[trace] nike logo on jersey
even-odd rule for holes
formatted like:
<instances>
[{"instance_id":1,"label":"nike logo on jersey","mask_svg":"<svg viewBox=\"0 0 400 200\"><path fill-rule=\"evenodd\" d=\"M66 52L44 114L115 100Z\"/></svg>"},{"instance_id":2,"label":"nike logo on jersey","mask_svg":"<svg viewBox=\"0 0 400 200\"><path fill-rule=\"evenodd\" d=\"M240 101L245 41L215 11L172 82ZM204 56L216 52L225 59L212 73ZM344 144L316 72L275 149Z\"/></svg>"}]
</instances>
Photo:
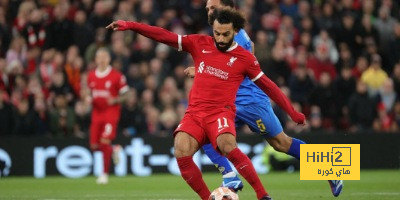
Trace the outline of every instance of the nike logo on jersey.
<instances>
[{"instance_id":1,"label":"nike logo on jersey","mask_svg":"<svg viewBox=\"0 0 400 200\"><path fill-rule=\"evenodd\" d=\"M180 123L177 127L178 130L180 127L181 127L183 123Z\"/></svg>"},{"instance_id":2,"label":"nike logo on jersey","mask_svg":"<svg viewBox=\"0 0 400 200\"><path fill-rule=\"evenodd\" d=\"M202 53L207 54L208 53L212 53L212 51L207 51L203 49L202 52Z\"/></svg>"},{"instance_id":3,"label":"nike logo on jersey","mask_svg":"<svg viewBox=\"0 0 400 200\"><path fill-rule=\"evenodd\" d=\"M180 123L175 130L175 131L179 131L179 130L181 127L183 123Z\"/></svg>"},{"instance_id":4,"label":"nike logo on jersey","mask_svg":"<svg viewBox=\"0 0 400 200\"><path fill-rule=\"evenodd\" d=\"M228 127L222 127L224 128L220 128L219 127L218 132L220 132L226 128Z\"/></svg>"}]
</instances>

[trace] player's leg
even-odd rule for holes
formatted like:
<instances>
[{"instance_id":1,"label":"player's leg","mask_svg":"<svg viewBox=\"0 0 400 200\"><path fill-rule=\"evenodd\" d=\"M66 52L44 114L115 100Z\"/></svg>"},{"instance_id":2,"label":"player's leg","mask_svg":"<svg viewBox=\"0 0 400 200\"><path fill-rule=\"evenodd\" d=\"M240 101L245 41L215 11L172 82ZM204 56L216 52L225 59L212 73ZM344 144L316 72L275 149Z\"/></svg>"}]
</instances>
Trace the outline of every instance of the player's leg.
<instances>
[{"instance_id":1,"label":"player's leg","mask_svg":"<svg viewBox=\"0 0 400 200\"><path fill-rule=\"evenodd\" d=\"M285 153L294 157L300 160L300 145L306 143L300 139L294 138L289 136L284 133L281 125L278 119L270 106L266 107L262 105L251 105L244 109L240 116L245 123L255 132L263 136L273 148L277 151ZM328 181L333 195L337 196L341 193L343 185L343 181L332 181Z\"/></svg>"},{"instance_id":2,"label":"player's leg","mask_svg":"<svg viewBox=\"0 0 400 200\"><path fill-rule=\"evenodd\" d=\"M300 144L306 144L303 141L296 138L294 138L287 136L283 131L275 136L267 139L268 143L277 151L286 153L300 160ZM343 185L343 181L341 180L330 180L328 181L332 193L335 197L339 196L342 191Z\"/></svg>"},{"instance_id":3,"label":"player's leg","mask_svg":"<svg viewBox=\"0 0 400 200\"><path fill-rule=\"evenodd\" d=\"M240 110L237 114L237 118L239 118L247 124L250 128L253 131L265 138L272 147L277 151L289 154L298 159L300 158L300 144L306 143L298 139L287 136L283 131L283 129L277 117L273 111L271 106L264 106L270 104L266 102L260 105L258 104L245 106L245 108Z\"/></svg>"},{"instance_id":4,"label":"player's leg","mask_svg":"<svg viewBox=\"0 0 400 200\"><path fill-rule=\"evenodd\" d=\"M237 147L236 140L234 135L230 133L225 133L221 134L217 137L217 143L218 147L222 154L226 155L228 159L232 162L237 170L246 180L253 188L255 191L259 200L265 197L269 197L269 196L265 189L260 180L250 159Z\"/></svg>"},{"instance_id":5,"label":"player's leg","mask_svg":"<svg viewBox=\"0 0 400 200\"><path fill-rule=\"evenodd\" d=\"M120 160L120 152L121 152L123 147L119 144L114 144L112 150L112 160L114 164L115 165L119 164Z\"/></svg>"},{"instance_id":6,"label":"player's leg","mask_svg":"<svg viewBox=\"0 0 400 200\"><path fill-rule=\"evenodd\" d=\"M211 144L207 144L202 147L202 148L207 156L208 156L213 163L220 172L222 175L226 175L228 173L232 172L232 168L231 168L229 163L226 157L225 157L220 154L213 148Z\"/></svg>"},{"instance_id":7,"label":"player's leg","mask_svg":"<svg viewBox=\"0 0 400 200\"><path fill-rule=\"evenodd\" d=\"M101 134L101 123L97 122L92 120L91 125L90 123L89 137L89 141L90 149L93 151L98 151L99 149L99 141Z\"/></svg>"},{"instance_id":8,"label":"player's leg","mask_svg":"<svg viewBox=\"0 0 400 200\"><path fill-rule=\"evenodd\" d=\"M176 158L182 177L191 188L203 199L207 200L211 193L204 181L202 177L202 173L193 160L193 155L197 152L199 148L207 142L207 139L203 128L199 126L199 121L193 116L189 114L185 114L185 115L178 127L174 132L174 154Z\"/></svg>"},{"instance_id":9,"label":"player's leg","mask_svg":"<svg viewBox=\"0 0 400 200\"><path fill-rule=\"evenodd\" d=\"M202 174L200 170L196 165L193 160L193 155L197 152L199 148L199 144L196 139L191 136L187 133L183 132L177 132L174 139L174 147L175 151L174 154L176 158L181 174L183 178L187 183L203 200L207 200L210 196L210 192L202 177Z\"/></svg>"},{"instance_id":10,"label":"player's leg","mask_svg":"<svg viewBox=\"0 0 400 200\"><path fill-rule=\"evenodd\" d=\"M237 170L246 180L253 188L257 195L258 199L260 199L268 195L263 186L260 180L250 159L237 147L236 138L236 132L234 120L235 116L234 112L226 111L215 116L211 118L211 123L208 124L206 128L206 132L211 142L214 147L219 149L219 151L231 161Z\"/></svg>"},{"instance_id":11,"label":"player's leg","mask_svg":"<svg viewBox=\"0 0 400 200\"><path fill-rule=\"evenodd\" d=\"M270 137L266 139L271 146L277 151L285 153L294 157L298 159L299 161L300 157L300 144L306 144L303 141L296 138L294 138L287 136L283 131L272 137Z\"/></svg>"},{"instance_id":12,"label":"player's leg","mask_svg":"<svg viewBox=\"0 0 400 200\"><path fill-rule=\"evenodd\" d=\"M287 136L284 132L282 132L277 135L271 138L268 138L267 141L273 146L275 150L286 153L300 160L300 144L306 144L303 141L296 138L291 137ZM343 185L343 181L341 180L330 180L328 181L332 193L335 197L339 196L342 191Z\"/></svg>"},{"instance_id":13,"label":"player's leg","mask_svg":"<svg viewBox=\"0 0 400 200\"><path fill-rule=\"evenodd\" d=\"M99 149L102 153L103 157L103 173L99 178L99 183L105 184L108 183L108 175L110 170L112 153L113 153L112 141L115 137L116 136L117 122L106 122L105 124L104 122L102 133L99 142Z\"/></svg>"},{"instance_id":14,"label":"player's leg","mask_svg":"<svg viewBox=\"0 0 400 200\"><path fill-rule=\"evenodd\" d=\"M90 127L90 139L89 137L90 143L90 147L92 151L102 151L102 146L100 142L100 140L104 127L104 123L97 121L92 121ZM97 177L96 183L100 184L104 184L108 183L108 175L103 173L105 172L103 171L98 178ZM103 164L103 169L104 167L104 162Z\"/></svg>"},{"instance_id":15,"label":"player's leg","mask_svg":"<svg viewBox=\"0 0 400 200\"><path fill-rule=\"evenodd\" d=\"M211 144L207 144L202 147L202 148L207 156L208 156L213 163L223 176L233 171L226 157L225 157L220 154L213 148Z\"/></svg>"},{"instance_id":16,"label":"player's leg","mask_svg":"<svg viewBox=\"0 0 400 200\"><path fill-rule=\"evenodd\" d=\"M237 192L238 190L242 190L243 186L243 183L231 167L229 162L227 158L223 156L215 150L211 144L207 144L202 147L204 151L206 154L214 164L223 176L223 180L222 185L223 187L227 187Z\"/></svg>"}]
</instances>

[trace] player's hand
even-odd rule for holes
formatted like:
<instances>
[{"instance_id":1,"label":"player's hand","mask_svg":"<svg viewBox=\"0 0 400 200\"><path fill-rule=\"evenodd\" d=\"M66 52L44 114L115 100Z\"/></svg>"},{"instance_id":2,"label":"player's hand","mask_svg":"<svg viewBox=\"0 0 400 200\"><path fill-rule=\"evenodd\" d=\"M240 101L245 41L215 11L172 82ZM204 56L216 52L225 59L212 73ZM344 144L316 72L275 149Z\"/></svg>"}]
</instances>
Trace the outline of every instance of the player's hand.
<instances>
[{"instance_id":1,"label":"player's hand","mask_svg":"<svg viewBox=\"0 0 400 200\"><path fill-rule=\"evenodd\" d=\"M297 123L299 125L305 125L306 123L305 116L304 114L299 112L295 112L291 117L293 121Z\"/></svg>"},{"instance_id":2,"label":"player's hand","mask_svg":"<svg viewBox=\"0 0 400 200\"><path fill-rule=\"evenodd\" d=\"M89 104L93 103L92 102L92 97L88 95L84 98L84 103Z\"/></svg>"},{"instance_id":3,"label":"player's hand","mask_svg":"<svg viewBox=\"0 0 400 200\"><path fill-rule=\"evenodd\" d=\"M107 101L108 105L113 105L117 103L118 101L118 99L116 98L108 98Z\"/></svg>"},{"instance_id":4,"label":"player's hand","mask_svg":"<svg viewBox=\"0 0 400 200\"><path fill-rule=\"evenodd\" d=\"M186 75L191 78L193 78L195 75L195 67L191 66L187 68L184 70L185 75Z\"/></svg>"},{"instance_id":5,"label":"player's hand","mask_svg":"<svg viewBox=\"0 0 400 200\"><path fill-rule=\"evenodd\" d=\"M127 21L119 20L113 22L107 26L106 25L106 29L111 29L115 31L124 31L129 29L131 27L129 26Z\"/></svg>"}]
</instances>

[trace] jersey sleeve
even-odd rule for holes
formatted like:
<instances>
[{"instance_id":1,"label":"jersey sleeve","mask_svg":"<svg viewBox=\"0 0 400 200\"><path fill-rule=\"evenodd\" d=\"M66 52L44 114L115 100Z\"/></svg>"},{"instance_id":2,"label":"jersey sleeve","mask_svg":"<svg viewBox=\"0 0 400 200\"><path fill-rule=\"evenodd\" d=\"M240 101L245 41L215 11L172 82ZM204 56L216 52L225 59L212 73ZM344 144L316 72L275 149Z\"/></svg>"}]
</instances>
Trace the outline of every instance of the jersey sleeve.
<instances>
[{"instance_id":1,"label":"jersey sleeve","mask_svg":"<svg viewBox=\"0 0 400 200\"><path fill-rule=\"evenodd\" d=\"M162 28L141 23L133 22L126 22L129 29L134 31L144 36L154 40L165 44L176 48L180 51L185 51L190 52L194 46L193 42L193 38L195 38L198 36L188 35L179 35L177 34Z\"/></svg>"},{"instance_id":2,"label":"jersey sleeve","mask_svg":"<svg viewBox=\"0 0 400 200\"><path fill-rule=\"evenodd\" d=\"M251 41L249 37L245 31L243 30L245 29L241 29L236 35L234 39L235 39L235 40L240 46L249 51L252 52L252 48Z\"/></svg>"},{"instance_id":3,"label":"jersey sleeve","mask_svg":"<svg viewBox=\"0 0 400 200\"><path fill-rule=\"evenodd\" d=\"M121 74L119 79L118 88L119 94L123 94L127 92L129 90L129 86L127 84L126 77L122 74Z\"/></svg>"},{"instance_id":4,"label":"jersey sleeve","mask_svg":"<svg viewBox=\"0 0 400 200\"><path fill-rule=\"evenodd\" d=\"M304 124L305 122L305 117L303 114L296 111L291 104L290 99L287 97L285 95L276 84L267 77L261 70L258 62L254 55L250 67L246 68L247 70L247 76L266 94L282 109L292 118L292 120L299 124Z\"/></svg>"},{"instance_id":5,"label":"jersey sleeve","mask_svg":"<svg viewBox=\"0 0 400 200\"><path fill-rule=\"evenodd\" d=\"M264 75L264 74L261 69L258 61L254 55L250 55L249 58L250 66L246 67L246 75L254 82L258 80L258 79Z\"/></svg>"},{"instance_id":6,"label":"jersey sleeve","mask_svg":"<svg viewBox=\"0 0 400 200\"><path fill-rule=\"evenodd\" d=\"M178 48L177 46L178 51L183 51L190 52L195 48L195 44L197 40L198 36L196 35L178 35Z\"/></svg>"}]
</instances>

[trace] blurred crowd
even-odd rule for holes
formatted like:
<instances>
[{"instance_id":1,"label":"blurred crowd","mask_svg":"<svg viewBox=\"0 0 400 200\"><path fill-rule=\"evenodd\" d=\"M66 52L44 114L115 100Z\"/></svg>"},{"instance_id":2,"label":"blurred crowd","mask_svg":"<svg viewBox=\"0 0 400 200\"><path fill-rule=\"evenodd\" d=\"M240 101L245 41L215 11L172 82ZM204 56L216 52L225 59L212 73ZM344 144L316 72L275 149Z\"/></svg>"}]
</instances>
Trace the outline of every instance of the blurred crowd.
<instances>
[{"instance_id":1,"label":"blurred crowd","mask_svg":"<svg viewBox=\"0 0 400 200\"><path fill-rule=\"evenodd\" d=\"M114 20L132 20L162 27L179 34L211 33L203 0L126 0L122 1L110 0L30 0L20 1L0 0L0 135L44 135L54 137L87 137L90 123L91 104L82 97L87 96L86 76L88 71L96 67L93 60L95 52L100 47L107 47L112 55L112 66L124 74L131 89L129 100L123 104L119 132L126 136L153 135L163 137L171 134L183 116L188 103L187 99L193 79L185 77L183 70L194 63L189 55L131 32L112 32L103 28ZM274 105L274 109L286 131L297 133L308 131L385 132L400 132L400 4L395 0L236 0L236 6L248 20L246 30L255 45L255 53L264 71L291 99L295 107L307 116L308 122L306 126L296 126L283 111ZM241 133L248 133L249 129L243 128Z\"/></svg>"}]
</instances>

